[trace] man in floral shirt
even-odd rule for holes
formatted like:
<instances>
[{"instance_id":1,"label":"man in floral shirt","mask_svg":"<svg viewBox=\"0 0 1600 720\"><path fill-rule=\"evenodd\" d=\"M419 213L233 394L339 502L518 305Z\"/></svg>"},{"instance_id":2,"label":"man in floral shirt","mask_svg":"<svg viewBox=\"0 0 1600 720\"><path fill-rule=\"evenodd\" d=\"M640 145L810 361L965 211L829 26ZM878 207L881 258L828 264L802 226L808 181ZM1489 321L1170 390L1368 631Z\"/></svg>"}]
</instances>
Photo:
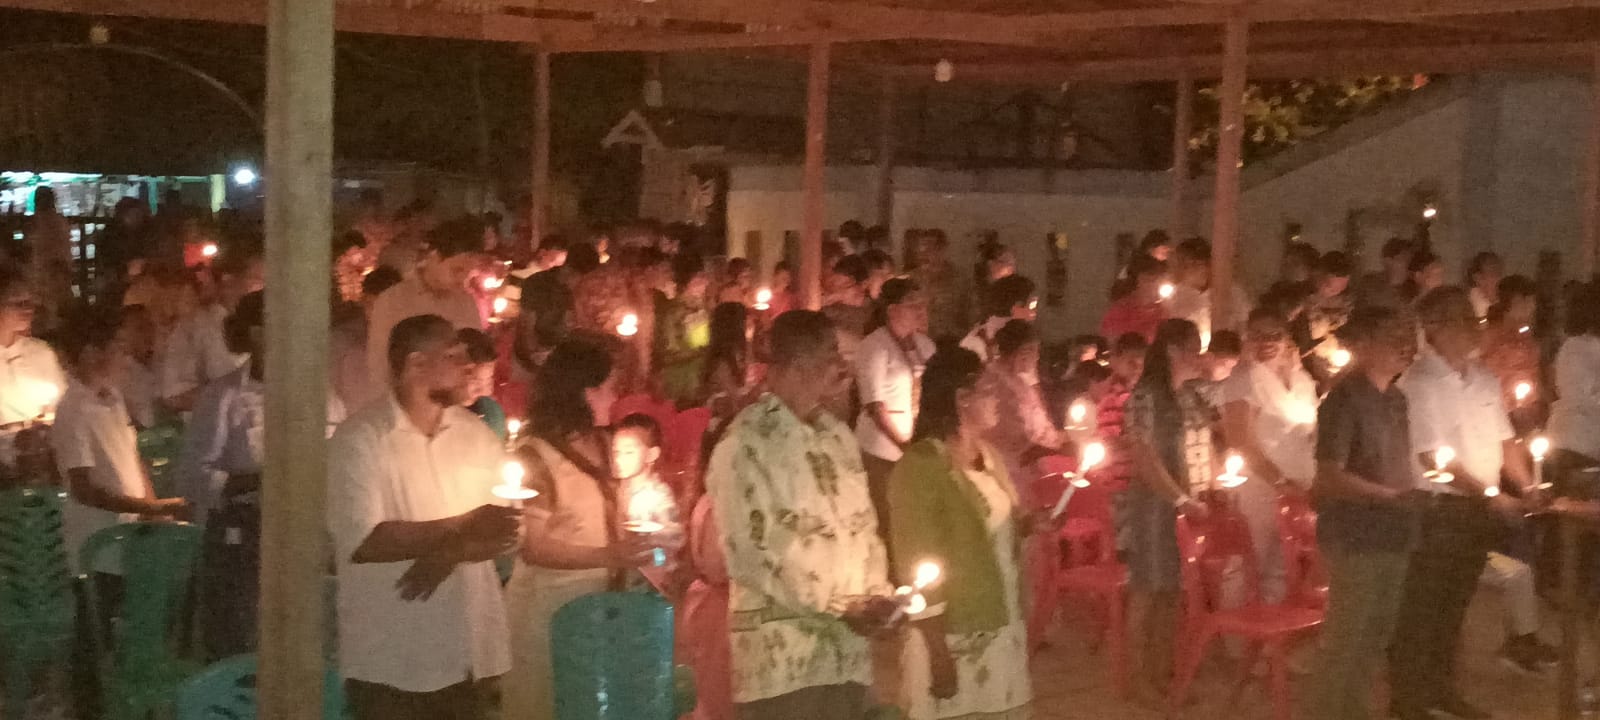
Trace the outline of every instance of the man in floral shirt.
<instances>
[{"instance_id":1,"label":"man in floral shirt","mask_svg":"<svg viewBox=\"0 0 1600 720\"><path fill-rule=\"evenodd\" d=\"M711 456L706 485L721 529L730 579L730 621L734 700L739 718L782 720L856 719L863 716L872 665L867 636L884 630L897 605L889 596L886 551L876 531L876 519L857 443L849 427L822 408L828 397L845 391L848 377L831 323L818 312L792 311L777 318L772 329L773 362L768 375L769 392L736 416Z\"/></svg>"}]
</instances>

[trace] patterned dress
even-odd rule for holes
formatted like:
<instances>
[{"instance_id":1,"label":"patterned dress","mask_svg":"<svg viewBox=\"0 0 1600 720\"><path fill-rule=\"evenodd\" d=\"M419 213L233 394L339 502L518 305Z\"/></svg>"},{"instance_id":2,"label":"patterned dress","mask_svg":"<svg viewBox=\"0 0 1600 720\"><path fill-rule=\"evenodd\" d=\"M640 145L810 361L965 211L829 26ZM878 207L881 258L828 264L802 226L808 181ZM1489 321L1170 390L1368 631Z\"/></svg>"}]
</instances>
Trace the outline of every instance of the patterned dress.
<instances>
[{"instance_id":1,"label":"patterned dress","mask_svg":"<svg viewBox=\"0 0 1600 720\"><path fill-rule=\"evenodd\" d=\"M931 676L928 648L919 630L909 631L902 655L904 697L901 701L910 720L1028 720L1032 693L1028 661L1028 632L1019 603L1020 578L1014 512L1017 506L1016 496L992 473L968 469L964 474L986 520L995 557L1003 577L1008 623L997 631L946 635L946 643L955 659L958 693L949 700L937 700L930 694Z\"/></svg>"},{"instance_id":2,"label":"patterned dress","mask_svg":"<svg viewBox=\"0 0 1600 720\"><path fill-rule=\"evenodd\" d=\"M1129 398L1124 419L1124 437L1141 442L1156 453L1158 460L1178 485L1191 495L1208 489L1213 478L1212 408L1191 385L1178 389L1169 399L1153 383L1140 381ZM1176 507L1141 481L1134 480L1124 493L1126 505L1125 523L1118 529L1118 547L1126 553L1130 586L1145 591L1177 591L1180 580L1180 562L1176 534Z\"/></svg>"}]
</instances>

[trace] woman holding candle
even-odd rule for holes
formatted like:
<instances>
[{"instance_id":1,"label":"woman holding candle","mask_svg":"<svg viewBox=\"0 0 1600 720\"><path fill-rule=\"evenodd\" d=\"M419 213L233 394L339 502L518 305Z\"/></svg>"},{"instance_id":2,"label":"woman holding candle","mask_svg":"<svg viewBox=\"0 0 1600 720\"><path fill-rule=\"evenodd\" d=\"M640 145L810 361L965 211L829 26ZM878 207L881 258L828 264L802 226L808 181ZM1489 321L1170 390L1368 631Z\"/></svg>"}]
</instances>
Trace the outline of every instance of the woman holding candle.
<instances>
[{"instance_id":1,"label":"woman holding candle","mask_svg":"<svg viewBox=\"0 0 1600 720\"><path fill-rule=\"evenodd\" d=\"M1188 320L1172 319L1161 323L1149 351L1142 377L1129 398L1124 417L1123 445L1134 463L1132 480L1124 496L1124 541L1118 543L1127 556L1129 597L1128 632L1136 694L1146 704L1162 704L1172 669L1180 580L1180 560L1176 534L1177 513L1204 516L1208 510L1194 495L1207 488L1218 471L1213 462L1212 410L1191 385L1205 370L1197 327Z\"/></svg>"},{"instance_id":2,"label":"woman holding candle","mask_svg":"<svg viewBox=\"0 0 1600 720\"><path fill-rule=\"evenodd\" d=\"M653 338L653 363L663 395L680 407L688 407L703 401L700 384L709 337L709 328L705 302L708 279L703 263L697 255L686 253L677 256L672 262L673 294L657 291L653 292L656 323Z\"/></svg>"},{"instance_id":3,"label":"woman holding candle","mask_svg":"<svg viewBox=\"0 0 1600 720\"><path fill-rule=\"evenodd\" d=\"M550 661L550 621L558 609L577 597L621 587L626 571L653 563L652 542L622 532L617 483L612 475L609 443L605 430L614 398L611 355L600 341L579 337L562 342L548 357L538 378L528 435L515 453L527 469L527 485L541 494L526 503L523 545L506 596L512 635L513 667L503 682L505 717L527 720L547 720L554 717L553 690Z\"/></svg>"},{"instance_id":4,"label":"woman holding candle","mask_svg":"<svg viewBox=\"0 0 1600 720\"><path fill-rule=\"evenodd\" d=\"M977 717L1005 720L1028 718L1032 692L1027 662L1027 632L1020 601L1020 541L1029 523L996 452L981 439L998 421L999 410L994 389L975 353L959 348L936 353L928 362L912 441L890 478L891 554L899 578L917 578L919 564L937 562L945 581L923 591L927 609L909 616L913 626L902 653L902 702L912 720Z\"/></svg>"}]
</instances>

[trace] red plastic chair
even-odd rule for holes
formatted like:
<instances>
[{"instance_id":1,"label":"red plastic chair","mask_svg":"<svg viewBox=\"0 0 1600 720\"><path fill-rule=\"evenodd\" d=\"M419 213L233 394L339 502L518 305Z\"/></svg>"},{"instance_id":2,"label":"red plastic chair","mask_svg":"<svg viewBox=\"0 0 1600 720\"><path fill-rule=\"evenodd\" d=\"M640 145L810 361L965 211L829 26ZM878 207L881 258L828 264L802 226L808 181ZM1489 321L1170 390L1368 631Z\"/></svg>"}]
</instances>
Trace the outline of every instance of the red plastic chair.
<instances>
[{"instance_id":1,"label":"red plastic chair","mask_svg":"<svg viewBox=\"0 0 1600 720\"><path fill-rule=\"evenodd\" d=\"M1113 684L1119 696L1126 697L1129 690L1125 611L1127 578L1126 568L1117 561L1115 554L1115 539L1110 510L1111 493L1103 482L1093 482L1088 487L1077 489L1065 511L1066 521L1061 534L1062 541L1068 545L1067 558L1069 562L1054 573L1057 599L1074 598L1085 599L1103 613L1104 623L1100 645L1107 648ZM1066 483L1061 473L1075 469L1076 463L1069 458L1050 456L1040 460L1039 469L1046 472L1034 485L1037 491L1048 496L1048 504L1053 505Z\"/></svg>"},{"instance_id":2,"label":"red plastic chair","mask_svg":"<svg viewBox=\"0 0 1600 720\"><path fill-rule=\"evenodd\" d=\"M664 433L664 444L663 455L669 467L693 471L699 467L704 435L711 421L712 413L708 407L696 407L679 412L670 424L663 425Z\"/></svg>"},{"instance_id":3,"label":"red plastic chair","mask_svg":"<svg viewBox=\"0 0 1600 720\"><path fill-rule=\"evenodd\" d=\"M611 419L613 423L632 414L644 414L655 420L662 429L665 434L672 425L677 416L677 410L670 402L642 393L629 395L618 399L613 403L611 410Z\"/></svg>"},{"instance_id":4,"label":"red plastic chair","mask_svg":"<svg viewBox=\"0 0 1600 720\"><path fill-rule=\"evenodd\" d=\"M1269 687L1275 720L1290 720L1292 707L1289 685L1288 651L1291 641L1319 627L1324 619L1322 609L1300 607L1287 604L1273 606L1261 605L1254 555L1249 546L1224 548L1193 528L1186 518L1179 517L1177 530L1182 566L1182 587L1185 608L1178 663L1169 700L1173 709L1182 707L1209 644L1217 637L1239 637L1247 643L1248 650L1242 666L1243 676L1234 693L1242 690L1258 657L1265 656L1269 671ZM1216 609L1212 600L1218 578L1215 570L1235 558L1241 560L1245 569L1248 597L1245 606L1229 609ZM1217 518L1213 532L1230 534L1238 529L1228 526L1241 522L1236 516L1225 515Z\"/></svg>"},{"instance_id":5,"label":"red plastic chair","mask_svg":"<svg viewBox=\"0 0 1600 720\"><path fill-rule=\"evenodd\" d=\"M1280 500L1278 522L1285 564L1286 603L1312 608L1326 608L1329 589L1328 575L1317 545L1316 530L1316 514L1305 498L1285 496Z\"/></svg>"}]
</instances>

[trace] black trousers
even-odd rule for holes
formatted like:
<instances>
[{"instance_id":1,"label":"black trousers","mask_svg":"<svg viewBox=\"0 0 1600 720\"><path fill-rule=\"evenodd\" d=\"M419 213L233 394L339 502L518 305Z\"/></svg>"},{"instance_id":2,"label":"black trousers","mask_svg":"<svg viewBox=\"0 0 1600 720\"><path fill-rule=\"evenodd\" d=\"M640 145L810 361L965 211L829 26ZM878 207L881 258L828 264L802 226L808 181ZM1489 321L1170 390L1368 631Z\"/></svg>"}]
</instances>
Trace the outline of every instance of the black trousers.
<instances>
[{"instance_id":1,"label":"black trousers","mask_svg":"<svg viewBox=\"0 0 1600 720\"><path fill-rule=\"evenodd\" d=\"M487 720L497 686L497 678L467 680L433 692L407 692L386 685L346 679L345 689L352 716L355 720Z\"/></svg>"},{"instance_id":2,"label":"black trousers","mask_svg":"<svg viewBox=\"0 0 1600 720\"><path fill-rule=\"evenodd\" d=\"M1506 529L1482 499L1443 495L1431 498L1422 514L1420 541L1411 555L1395 630L1389 650L1392 707L1399 710L1422 710L1438 706L1454 692L1455 662L1464 616L1483 570L1488 552L1499 544Z\"/></svg>"}]
</instances>

